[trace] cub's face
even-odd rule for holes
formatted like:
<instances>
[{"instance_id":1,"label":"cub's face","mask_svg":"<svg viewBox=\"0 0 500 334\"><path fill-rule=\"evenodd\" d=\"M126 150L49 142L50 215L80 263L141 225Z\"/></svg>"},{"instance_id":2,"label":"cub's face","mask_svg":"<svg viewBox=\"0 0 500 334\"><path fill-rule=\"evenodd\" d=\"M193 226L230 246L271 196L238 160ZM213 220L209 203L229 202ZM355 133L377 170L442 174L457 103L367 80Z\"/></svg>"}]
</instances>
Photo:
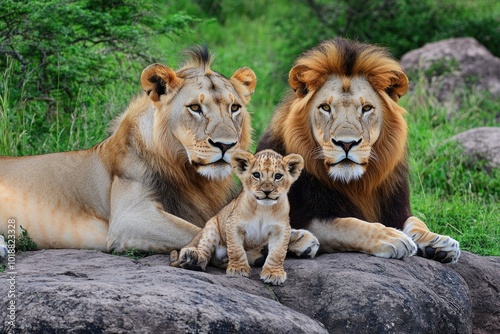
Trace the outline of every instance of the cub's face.
<instances>
[{"instance_id":1,"label":"cub's face","mask_svg":"<svg viewBox=\"0 0 500 334\"><path fill-rule=\"evenodd\" d=\"M320 155L324 161L325 167L331 178L342 181L346 183L361 178L367 167L370 159L378 159L372 155L372 148L380 135L382 124L382 108L377 94L368 81L364 77L343 78L333 75L326 80L324 84L318 91L313 99L310 117L314 137L321 149Z\"/></svg>"},{"instance_id":2,"label":"cub's face","mask_svg":"<svg viewBox=\"0 0 500 334\"><path fill-rule=\"evenodd\" d=\"M256 78L254 72L248 68L243 68L236 71L230 79L216 72L201 68L192 68L180 70L176 72L162 65L156 64L145 69L142 76L143 86L146 91L150 87L149 97L154 101L155 111L153 132L157 135L156 142L163 144L165 149L174 151L179 155L184 155L198 173L210 179L225 179L231 174L230 160L234 151L239 148L245 148L249 145L251 132L249 116L245 106L249 101L256 85ZM172 133L176 141L164 139L167 133Z\"/></svg>"},{"instance_id":3,"label":"cub's face","mask_svg":"<svg viewBox=\"0 0 500 334\"><path fill-rule=\"evenodd\" d=\"M270 206L276 204L280 198L285 198L293 182L297 180L303 168L304 162L302 156L295 154L291 154L284 157L271 150L265 150L258 153L254 156L250 153L245 151L239 150L232 157L231 165L242 182L244 190L247 194L256 199L257 203L261 205Z\"/></svg>"}]
</instances>

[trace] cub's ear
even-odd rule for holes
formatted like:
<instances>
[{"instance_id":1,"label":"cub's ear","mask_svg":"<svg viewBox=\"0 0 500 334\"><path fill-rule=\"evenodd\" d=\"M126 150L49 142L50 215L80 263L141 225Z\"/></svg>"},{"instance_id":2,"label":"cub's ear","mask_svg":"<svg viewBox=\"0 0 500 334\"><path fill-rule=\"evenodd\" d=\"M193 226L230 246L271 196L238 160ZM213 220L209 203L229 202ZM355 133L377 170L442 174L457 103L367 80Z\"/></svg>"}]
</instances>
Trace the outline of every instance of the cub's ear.
<instances>
[{"instance_id":1,"label":"cub's ear","mask_svg":"<svg viewBox=\"0 0 500 334\"><path fill-rule=\"evenodd\" d=\"M141 84L143 89L148 95L153 102L157 102L160 100L160 96L167 93L167 90L177 88L182 83L182 79L177 77L175 71L161 64L152 64L144 69L141 75Z\"/></svg>"},{"instance_id":2,"label":"cub's ear","mask_svg":"<svg viewBox=\"0 0 500 334\"><path fill-rule=\"evenodd\" d=\"M289 83L291 87L295 92L298 97L301 98L308 94L310 90L315 90L319 88L326 80L326 76L315 71L311 69L304 65L296 65L290 70L289 75Z\"/></svg>"},{"instance_id":3,"label":"cub's ear","mask_svg":"<svg viewBox=\"0 0 500 334\"><path fill-rule=\"evenodd\" d=\"M289 154L283 158L283 162L285 163L287 171L289 172L292 178L292 182L293 182L298 179L304 166L304 161L301 155L295 154Z\"/></svg>"},{"instance_id":4,"label":"cub's ear","mask_svg":"<svg viewBox=\"0 0 500 334\"><path fill-rule=\"evenodd\" d=\"M385 91L392 100L398 102L400 97L404 95L408 90L409 81L407 75L402 71L391 71L381 74L379 74L369 77L369 80L373 87L378 90Z\"/></svg>"},{"instance_id":5,"label":"cub's ear","mask_svg":"<svg viewBox=\"0 0 500 334\"><path fill-rule=\"evenodd\" d=\"M250 167L253 163L255 158L252 154L246 151L242 150L237 150L232 154L231 161L231 165L237 175L240 176L246 172Z\"/></svg>"},{"instance_id":6,"label":"cub's ear","mask_svg":"<svg viewBox=\"0 0 500 334\"><path fill-rule=\"evenodd\" d=\"M257 82L256 74L251 69L247 67L243 67L235 71L233 75L230 80L240 96L243 98L245 104L249 102L252 94L254 93Z\"/></svg>"}]
</instances>

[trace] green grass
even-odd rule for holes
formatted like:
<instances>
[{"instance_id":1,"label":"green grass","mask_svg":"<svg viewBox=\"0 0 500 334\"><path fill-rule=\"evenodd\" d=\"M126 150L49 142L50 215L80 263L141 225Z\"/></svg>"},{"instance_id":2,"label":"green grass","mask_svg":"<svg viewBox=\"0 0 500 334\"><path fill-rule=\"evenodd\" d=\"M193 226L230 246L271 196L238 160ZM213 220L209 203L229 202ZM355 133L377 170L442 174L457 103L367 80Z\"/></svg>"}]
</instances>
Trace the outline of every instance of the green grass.
<instances>
[{"instance_id":1,"label":"green grass","mask_svg":"<svg viewBox=\"0 0 500 334\"><path fill-rule=\"evenodd\" d=\"M424 81L417 77L410 80L419 82L417 89L403 98L402 104L408 110L409 136L409 153L411 172L412 207L415 214L424 220L433 231L450 235L459 240L463 249L485 255L500 255L500 173L499 169L486 172L481 166L470 164L462 155L459 148L446 140L467 129L483 126L499 126L495 118L500 108L500 101L493 101L473 92L464 92L467 101L458 109L450 112L426 94ZM168 66L176 68L181 61L181 50L194 44L206 43L215 55L213 69L229 77L239 67L248 66L256 72L258 83L249 108L254 129L254 141L258 140L286 89L288 72L297 56L312 44L313 38L296 23L305 22L310 14L302 2L290 3L282 1L270 2L258 0L226 17L224 21L208 20L203 11L194 4L181 5L176 1L167 1L169 12L183 11L206 20L178 37L158 38L151 40L162 52L156 56ZM26 155L88 148L104 139L109 121L124 110L129 100L140 90L140 69L131 68L137 80L133 82L116 81L102 87L81 87L69 113L56 104L49 113L45 102L29 102L23 97L13 96L8 88L16 85L16 80L11 76L13 63L1 71L3 75L0 87L0 155Z\"/></svg>"}]
</instances>

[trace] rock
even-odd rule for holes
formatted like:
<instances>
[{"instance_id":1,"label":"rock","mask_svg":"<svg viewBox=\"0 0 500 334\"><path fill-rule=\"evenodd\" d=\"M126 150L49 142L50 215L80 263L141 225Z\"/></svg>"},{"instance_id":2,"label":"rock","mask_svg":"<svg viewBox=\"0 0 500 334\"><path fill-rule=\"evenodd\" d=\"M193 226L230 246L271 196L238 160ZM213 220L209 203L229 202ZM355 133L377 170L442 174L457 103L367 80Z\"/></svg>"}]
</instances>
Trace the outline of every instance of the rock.
<instances>
[{"instance_id":1,"label":"rock","mask_svg":"<svg viewBox=\"0 0 500 334\"><path fill-rule=\"evenodd\" d=\"M448 102L453 99L453 95L467 87L476 89L480 91L488 91L494 97L500 96L500 59L494 56L474 38L453 38L432 43L425 44L423 47L406 53L401 59L401 63L404 69L410 73L417 71L423 71L429 78L429 91L441 102Z\"/></svg>"},{"instance_id":2,"label":"rock","mask_svg":"<svg viewBox=\"0 0 500 334\"><path fill-rule=\"evenodd\" d=\"M260 268L253 268L250 278L226 276L223 270L209 267L207 272L196 272L170 267L167 255L154 255L138 260L85 250L46 250L19 254L16 258L15 299L2 298L2 310L7 310L11 299L16 301L16 332L24 333L45 332L91 332L114 333L156 332L179 333L389 333L489 333L500 332L499 316L500 258L487 258L464 252L457 265L445 265L414 256L404 261L378 258L358 253L323 254L312 260L288 258L284 263L289 279L281 286L267 286L259 280ZM9 312L2 312L0 332L9 332ZM2 296L8 296L9 284L1 284L0 289ZM7 269L0 277L5 282L11 275Z\"/></svg>"},{"instance_id":3,"label":"rock","mask_svg":"<svg viewBox=\"0 0 500 334\"><path fill-rule=\"evenodd\" d=\"M464 154L469 157L469 158L473 164L478 160L486 161L488 168L495 167L500 168L500 127L481 127L468 130L452 137L450 140L458 142L460 146L462 146L464 150Z\"/></svg>"}]
</instances>

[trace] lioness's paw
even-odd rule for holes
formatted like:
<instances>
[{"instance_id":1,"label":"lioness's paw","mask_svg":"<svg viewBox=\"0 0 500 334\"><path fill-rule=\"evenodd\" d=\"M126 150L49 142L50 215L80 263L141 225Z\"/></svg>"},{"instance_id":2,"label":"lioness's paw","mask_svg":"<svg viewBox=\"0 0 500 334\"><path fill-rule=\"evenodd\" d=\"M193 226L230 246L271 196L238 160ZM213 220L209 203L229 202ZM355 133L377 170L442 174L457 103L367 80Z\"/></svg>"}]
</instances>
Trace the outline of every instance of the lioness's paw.
<instances>
[{"instance_id":1,"label":"lioness's paw","mask_svg":"<svg viewBox=\"0 0 500 334\"><path fill-rule=\"evenodd\" d=\"M435 237L429 242L417 242L417 255L421 256L425 258L432 259L438 261L442 263L456 263L460 257L461 251L460 252L459 242L448 236L435 234Z\"/></svg>"},{"instance_id":2,"label":"lioness's paw","mask_svg":"<svg viewBox=\"0 0 500 334\"><path fill-rule=\"evenodd\" d=\"M193 247L183 248L180 252L178 256L177 266L185 269L197 271L204 271L206 267L206 261L201 260L198 253L197 249ZM172 252L171 255L172 257Z\"/></svg>"},{"instance_id":3,"label":"lioness's paw","mask_svg":"<svg viewBox=\"0 0 500 334\"><path fill-rule=\"evenodd\" d=\"M376 256L387 258L403 259L409 257L413 255L417 252L417 247L413 240L409 237L403 232L399 230L393 228L385 227L384 232L378 239L374 248L372 254Z\"/></svg>"},{"instance_id":4,"label":"lioness's paw","mask_svg":"<svg viewBox=\"0 0 500 334\"><path fill-rule=\"evenodd\" d=\"M306 230L298 230L292 229L288 248L288 252L294 254L295 256L302 257L314 258L319 248L320 244L317 238L310 232Z\"/></svg>"},{"instance_id":5,"label":"lioness's paw","mask_svg":"<svg viewBox=\"0 0 500 334\"><path fill-rule=\"evenodd\" d=\"M260 279L267 283L274 285L279 285L285 282L285 281L287 277L286 273L283 268L269 269L271 268L263 268L260 275Z\"/></svg>"},{"instance_id":6,"label":"lioness's paw","mask_svg":"<svg viewBox=\"0 0 500 334\"><path fill-rule=\"evenodd\" d=\"M247 264L232 264L230 263L227 268L226 270L226 274L230 276L241 276L248 277L250 276L250 272L251 270L249 265Z\"/></svg>"}]
</instances>

